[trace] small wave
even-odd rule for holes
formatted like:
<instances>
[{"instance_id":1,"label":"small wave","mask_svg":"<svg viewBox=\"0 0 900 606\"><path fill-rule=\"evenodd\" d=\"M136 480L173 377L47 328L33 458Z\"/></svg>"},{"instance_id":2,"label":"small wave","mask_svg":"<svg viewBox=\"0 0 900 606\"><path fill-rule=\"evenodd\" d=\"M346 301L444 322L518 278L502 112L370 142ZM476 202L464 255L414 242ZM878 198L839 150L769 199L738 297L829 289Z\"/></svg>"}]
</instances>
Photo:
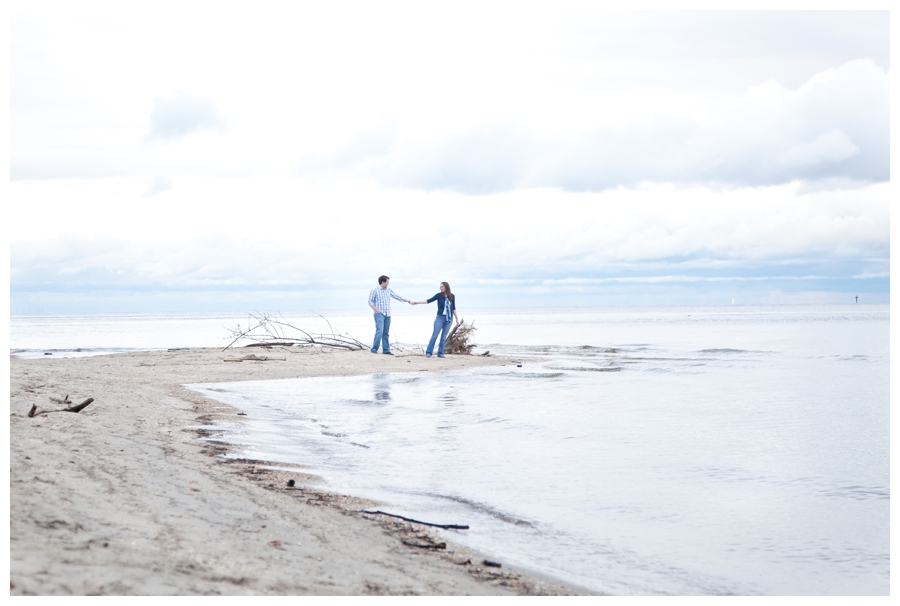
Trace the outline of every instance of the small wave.
<instances>
[{"instance_id":1,"label":"small wave","mask_svg":"<svg viewBox=\"0 0 900 606\"><path fill-rule=\"evenodd\" d=\"M623 369L620 367L558 367L559 370L567 371L584 372L618 372Z\"/></svg>"},{"instance_id":2,"label":"small wave","mask_svg":"<svg viewBox=\"0 0 900 606\"><path fill-rule=\"evenodd\" d=\"M709 354L732 353L751 353L750 351L746 350L727 348L713 348L707 349L699 350L699 353Z\"/></svg>"},{"instance_id":3,"label":"small wave","mask_svg":"<svg viewBox=\"0 0 900 606\"><path fill-rule=\"evenodd\" d=\"M782 478L771 476L751 473L744 469L720 467L696 467L695 471L717 480L743 482L755 482L785 486L808 487L814 494L827 497L850 498L857 500L879 499L890 500L890 488L883 486L869 486L854 484L837 485L833 484L826 484L823 478L811 476L788 478Z\"/></svg>"},{"instance_id":4,"label":"small wave","mask_svg":"<svg viewBox=\"0 0 900 606\"><path fill-rule=\"evenodd\" d=\"M351 405L360 406L385 405L383 399L369 400L361 399L348 398L342 399L335 400L335 403Z\"/></svg>"},{"instance_id":5,"label":"small wave","mask_svg":"<svg viewBox=\"0 0 900 606\"><path fill-rule=\"evenodd\" d=\"M503 423L509 420L501 417L491 417L482 419L474 422L474 424L480 424Z\"/></svg>"},{"instance_id":6,"label":"small wave","mask_svg":"<svg viewBox=\"0 0 900 606\"><path fill-rule=\"evenodd\" d=\"M513 351L525 353L548 353L558 351L560 347L552 345L533 346L525 345L507 345L495 343L494 344L484 345L483 349L490 349L508 351Z\"/></svg>"},{"instance_id":7,"label":"small wave","mask_svg":"<svg viewBox=\"0 0 900 606\"><path fill-rule=\"evenodd\" d=\"M546 373L534 372L504 372L502 373L496 373L497 376L511 376L521 378L557 378L566 375L562 372L550 372Z\"/></svg>"},{"instance_id":8,"label":"small wave","mask_svg":"<svg viewBox=\"0 0 900 606\"><path fill-rule=\"evenodd\" d=\"M415 376L411 377L393 377L393 383L398 384L410 384L424 381L427 378L420 376Z\"/></svg>"},{"instance_id":9,"label":"small wave","mask_svg":"<svg viewBox=\"0 0 900 606\"><path fill-rule=\"evenodd\" d=\"M583 345L575 348L575 350L584 351L603 353L618 353L618 349L616 348L587 345Z\"/></svg>"},{"instance_id":10,"label":"small wave","mask_svg":"<svg viewBox=\"0 0 900 606\"><path fill-rule=\"evenodd\" d=\"M821 490L817 493L827 497L850 498L856 500L867 500L871 499L886 500L890 500L890 491L888 488L868 486L852 485L846 485L844 486L836 486Z\"/></svg>"},{"instance_id":11,"label":"small wave","mask_svg":"<svg viewBox=\"0 0 900 606\"><path fill-rule=\"evenodd\" d=\"M425 493L425 496L437 499L452 501L466 506L474 510L488 515L501 521L519 526L525 526L532 527L533 523L506 513L485 504L460 497L430 493Z\"/></svg>"}]
</instances>

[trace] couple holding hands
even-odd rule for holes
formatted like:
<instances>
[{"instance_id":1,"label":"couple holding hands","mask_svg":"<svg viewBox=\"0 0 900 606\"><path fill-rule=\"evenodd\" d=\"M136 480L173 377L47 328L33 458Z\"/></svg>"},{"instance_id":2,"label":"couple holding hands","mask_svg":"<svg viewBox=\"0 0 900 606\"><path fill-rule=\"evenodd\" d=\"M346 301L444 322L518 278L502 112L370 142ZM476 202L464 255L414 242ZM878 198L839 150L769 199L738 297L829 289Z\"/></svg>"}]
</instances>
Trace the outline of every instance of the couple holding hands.
<instances>
[{"instance_id":1,"label":"couple holding hands","mask_svg":"<svg viewBox=\"0 0 900 606\"><path fill-rule=\"evenodd\" d=\"M436 301L438 304L433 333L425 353L430 358L439 335L440 339L437 356L443 359L445 343L454 317L458 326L459 321L456 311L456 301L447 282L441 282L440 291L432 297L424 301L412 301L401 297L389 288L390 277L383 275L378 278L379 287L372 290L369 297L368 303L375 313L374 317L376 326L375 338L371 352L377 353L380 341L383 354L391 355L389 340L389 330L391 318L390 303L391 298L408 303L412 305L427 304Z\"/></svg>"}]
</instances>

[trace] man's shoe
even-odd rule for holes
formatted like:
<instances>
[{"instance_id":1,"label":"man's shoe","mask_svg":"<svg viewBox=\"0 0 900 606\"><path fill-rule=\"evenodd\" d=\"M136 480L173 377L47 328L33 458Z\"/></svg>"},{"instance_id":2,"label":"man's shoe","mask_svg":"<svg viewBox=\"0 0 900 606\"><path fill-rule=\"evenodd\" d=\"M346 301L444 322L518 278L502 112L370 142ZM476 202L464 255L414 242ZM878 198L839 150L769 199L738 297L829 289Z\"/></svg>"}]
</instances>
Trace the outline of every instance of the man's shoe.
<instances>
[{"instance_id":1,"label":"man's shoe","mask_svg":"<svg viewBox=\"0 0 900 606\"><path fill-rule=\"evenodd\" d=\"M377 352L377 350L373 350L375 349L371 350L370 350L372 354L376 354Z\"/></svg>"},{"instance_id":2,"label":"man's shoe","mask_svg":"<svg viewBox=\"0 0 900 606\"><path fill-rule=\"evenodd\" d=\"M436 357L440 358L444 358L445 356L441 354L437 354L439 355Z\"/></svg>"},{"instance_id":3,"label":"man's shoe","mask_svg":"<svg viewBox=\"0 0 900 606\"><path fill-rule=\"evenodd\" d=\"M383 352L384 355L395 355L392 352L388 351L387 352Z\"/></svg>"},{"instance_id":4,"label":"man's shoe","mask_svg":"<svg viewBox=\"0 0 900 606\"><path fill-rule=\"evenodd\" d=\"M433 356L430 354L426 354L425 358L426 356L426 358L430 358Z\"/></svg>"}]
</instances>

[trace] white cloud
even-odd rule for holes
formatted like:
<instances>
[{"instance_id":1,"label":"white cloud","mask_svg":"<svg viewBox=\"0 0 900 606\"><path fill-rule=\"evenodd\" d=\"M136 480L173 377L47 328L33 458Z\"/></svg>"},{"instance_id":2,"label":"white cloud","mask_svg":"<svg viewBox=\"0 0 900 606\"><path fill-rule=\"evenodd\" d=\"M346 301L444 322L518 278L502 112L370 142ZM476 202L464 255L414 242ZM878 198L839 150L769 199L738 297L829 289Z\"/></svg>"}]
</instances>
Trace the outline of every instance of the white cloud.
<instances>
[{"instance_id":1,"label":"white cloud","mask_svg":"<svg viewBox=\"0 0 900 606\"><path fill-rule=\"evenodd\" d=\"M337 287L365 283L380 273L431 283L437 274L475 284L478 280L595 279L690 275L696 278L772 276L857 275L887 270L889 250L889 185L883 184L846 192L825 191L796 197L797 185L720 191L659 186L582 195L546 190L474 198L450 193L423 195L412 192L349 188L336 195L330 187L319 191L309 202L275 194L291 190L287 183L276 183L261 197L263 204L248 202L242 191L204 190L217 204L215 212L183 205L182 199L197 196L197 184L185 183L149 208L116 214L116 191L110 191L110 213L102 230L67 206L28 210L68 226L70 233L46 240L37 229L11 246L11 268L13 285L48 283L142 285L152 284L171 288L289 286L323 282ZM146 233L121 239L137 221ZM58 276L59 267L80 269L69 276Z\"/></svg>"},{"instance_id":2,"label":"white cloud","mask_svg":"<svg viewBox=\"0 0 900 606\"><path fill-rule=\"evenodd\" d=\"M142 7L99 10L89 3L74 10L32 12L18 5L12 24L12 179L87 178L166 174L172 177L309 174L333 168L344 178L374 178L386 186L484 193L531 187L561 187L575 191L590 191L648 181L746 185L843 178L869 182L887 179L888 138L887 13L607 13L574 3L551 13L526 7L514 14L496 7L481 7L476 21L461 13L430 20L428 9L361 7L355 11L276 3L271 6L278 18L204 11L201 4L184 7L162 3L157 11ZM227 115L228 133L208 138L184 136L208 129L220 133ZM148 133L163 145L140 144Z\"/></svg>"},{"instance_id":3,"label":"white cloud","mask_svg":"<svg viewBox=\"0 0 900 606\"><path fill-rule=\"evenodd\" d=\"M423 143L400 142L370 165L368 174L390 186L453 190L468 193L490 193L530 187L557 187L577 191L596 191L620 186L633 187L643 182L705 183L731 186L774 185L799 180L845 179L869 182L889 179L889 76L870 61L861 59L817 75L794 91L772 82L752 88L739 98L723 98L701 111L673 112L661 107L639 119L564 139L528 123L481 126L475 130Z\"/></svg>"}]
</instances>

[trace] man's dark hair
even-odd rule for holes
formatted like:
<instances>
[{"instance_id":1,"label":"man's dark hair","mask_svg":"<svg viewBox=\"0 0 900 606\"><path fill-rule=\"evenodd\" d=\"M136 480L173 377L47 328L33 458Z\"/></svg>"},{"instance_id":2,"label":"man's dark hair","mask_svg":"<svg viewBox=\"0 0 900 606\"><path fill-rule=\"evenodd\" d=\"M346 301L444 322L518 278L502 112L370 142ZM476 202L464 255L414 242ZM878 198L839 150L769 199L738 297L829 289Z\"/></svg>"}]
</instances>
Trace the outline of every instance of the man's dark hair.
<instances>
[{"instance_id":1,"label":"man's dark hair","mask_svg":"<svg viewBox=\"0 0 900 606\"><path fill-rule=\"evenodd\" d=\"M381 275L378 279L378 281L379 285L383 283L388 281L390 279L389 277L385 275Z\"/></svg>"}]
</instances>

